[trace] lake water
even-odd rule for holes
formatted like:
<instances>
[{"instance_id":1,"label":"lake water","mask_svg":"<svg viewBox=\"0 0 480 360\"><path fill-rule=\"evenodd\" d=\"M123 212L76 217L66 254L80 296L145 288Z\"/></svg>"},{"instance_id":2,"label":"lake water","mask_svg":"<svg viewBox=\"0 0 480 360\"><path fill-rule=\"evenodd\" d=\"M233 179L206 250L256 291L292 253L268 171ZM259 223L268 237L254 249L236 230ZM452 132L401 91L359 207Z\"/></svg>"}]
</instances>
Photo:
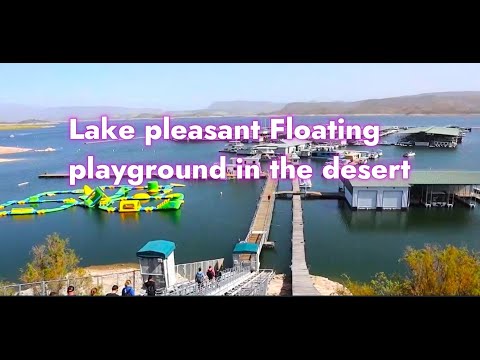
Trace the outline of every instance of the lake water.
<instances>
[{"instance_id":1,"label":"lake water","mask_svg":"<svg viewBox=\"0 0 480 360\"><path fill-rule=\"evenodd\" d=\"M248 230L264 180L246 181L181 181L188 186L177 190L185 194L185 203L180 211L131 214L111 214L97 210L74 207L66 211L39 216L0 217L0 278L16 281L21 267L29 260L32 246L43 242L47 235L56 232L70 239L71 245L82 259L83 266L136 261L135 253L147 240L166 239L176 242L176 264L223 257L231 264L231 251L237 241L244 238ZM343 273L359 280L367 280L376 272L400 272L404 268L398 261L407 246L422 247L425 243L454 244L480 250L480 209L470 210L459 206L452 210L440 209L410 209L405 212L388 212L352 211L337 200L310 200L303 202L307 259L311 273L338 280ZM15 199L22 199L39 192L69 189L68 179L37 179L40 173L68 172L68 163L85 164L87 155L94 155L97 163L146 163L155 164L178 163L215 163L224 142L183 143L159 140L147 148L141 140L92 144L69 140L67 123L54 128L0 132L0 145L43 149L51 147L59 150L54 152L34 152L1 156L24 159L18 162L0 163L0 203ZM477 158L480 145L480 130L473 130L456 149L415 148L416 157L410 160L413 169L441 169L480 170L480 163ZM288 272L291 259L290 245L291 225L291 201L277 200L269 239L276 241L276 248L262 251L262 267L272 267L279 273ZM346 116L347 123L407 126L450 125L480 127L480 117L426 116ZM314 171L312 190L336 191L339 182L321 179L322 161L303 160L310 163ZM377 163L401 163L405 148L382 146L384 155ZM184 124L201 123L249 123L252 118L221 118L217 119L180 119L174 121ZM295 117L296 122L325 124L328 117ZM74 187L112 184L113 181L82 181ZM139 136L147 121L134 121ZM279 184L280 189L288 189L292 186L287 180ZM25 187L17 185L24 182L30 182Z\"/></svg>"}]
</instances>

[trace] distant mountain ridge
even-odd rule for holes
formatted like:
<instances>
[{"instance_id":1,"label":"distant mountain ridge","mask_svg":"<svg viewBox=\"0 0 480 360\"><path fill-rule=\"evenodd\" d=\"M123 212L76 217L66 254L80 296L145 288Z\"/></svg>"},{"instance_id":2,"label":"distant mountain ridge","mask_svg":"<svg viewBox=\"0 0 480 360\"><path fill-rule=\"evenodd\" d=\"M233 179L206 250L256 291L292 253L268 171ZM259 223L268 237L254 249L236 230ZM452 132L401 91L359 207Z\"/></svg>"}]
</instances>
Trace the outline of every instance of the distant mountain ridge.
<instances>
[{"instance_id":1,"label":"distant mountain ridge","mask_svg":"<svg viewBox=\"0 0 480 360\"><path fill-rule=\"evenodd\" d=\"M480 114L480 91L470 91L466 92L450 92L432 93L377 99L373 99L351 102L301 102L289 103L278 112L282 114L293 114L297 115L318 114L416 114Z\"/></svg>"},{"instance_id":2,"label":"distant mountain ridge","mask_svg":"<svg viewBox=\"0 0 480 360\"><path fill-rule=\"evenodd\" d=\"M71 117L76 117L80 120L92 120L99 119L101 115L107 115L113 119L127 119L158 118L166 114L179 117L236 116L286 114L298 115L347 114L396 114L400 115L417 114L480 114L480 91L465 91L463 92L449 92L429 93L377 99L372 99L350 102L337 101L333 102L300 102L282 103L263 101L224 101L214 102L205 109L178 111L170 111L157 108L134 108L114 106L82 106L42 107L17 104L0 104L0 122L15 122L30 119L57 121L67 121Z\"/></svg>"},{"instance_id":3,"label":"distant mountain ridge","mask_svg":"<svg viewBox=\"0 0 480 360\"><path fill-rule=\"evenodd\" d=\"M80 120L91 120L98 119L103 115L107 115L113 119L131 118L140 113L162 113L163 110L158 108L133 108L113 106L74 106L52 107L40 107L17 104L0 104L0 122L13 122L22 121L26 119L31 119L57 121L68 121L69 118L74 117Z\"/></svg>"},{"instance_id":4,"label":"distant mountain ridge","mask_svg":"<svg viewBox=\"0 0 480 360\"><path fill-rule=\"evenodd\" d=\"M269 113L273 112L278 111L283 108L287 104L283 103L279 103L264 101L217 101L219 102L214 102L205 110L216 112L223 112L231 114L242 115L247 115L263 113Z\"/></svg>"}]
</instances>

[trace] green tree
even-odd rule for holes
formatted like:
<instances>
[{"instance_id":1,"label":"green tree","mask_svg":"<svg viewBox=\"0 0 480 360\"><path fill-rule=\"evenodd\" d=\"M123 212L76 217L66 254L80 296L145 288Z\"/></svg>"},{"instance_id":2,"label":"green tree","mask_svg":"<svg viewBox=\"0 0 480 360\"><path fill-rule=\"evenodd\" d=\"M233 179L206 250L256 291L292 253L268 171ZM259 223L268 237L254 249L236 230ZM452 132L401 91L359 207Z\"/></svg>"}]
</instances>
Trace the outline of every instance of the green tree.
<instances>
[{"instance_id":1,"label":"green tree","mask_svg":"<svg viewBox=\"0 0 480 360\"><path fill-rule=\"evenodd\" d=\"M412 295L452 295L457 296L480 295L480 260L477 254L465 248L458 248L451 245L441 248L437 246L428 245L422 249L416 249L408 248L403 259L407 266L408 270L406 281L408 293Z\"/></svg>"},{"instance_id":2,"label":"green tree","mask_svg":"<svg viewBox=\"0 0 480 360\"><path fill-rule=\"evenodd\" d=\"M32 247L32 261L26 264L25 269L21 269L21 280L27 283L56 280L66 280L81 277L86 275L84 269L77 267L81 259L76 255L74 250L69 247L69 242L68 238L63 239L56 233L47 236L45 244L37 245ZM48 283L48 290L59 292L63 288L67 286L67 281L54 281ZM88 285L88 281L80 280L73 280L71 284L84 287ZM34 293L38 294L40 290L38 287L34 287Z\"/></svg>"},{"instance_id":3,"label":"green tree","mask_svg":"<svg viewBox=\"0 0 480 360\"><path fill-rule=\"evenodd\" d=\"M377 295L384 296L395 295L438 296L471 296L480 295L480 259L477 254L465 248L460 248L450 245L443 248L438 246L427 245L422 249L407 248L402 260L407 268L406 276L388 276L384 273L377 273L371 281L366 283L355 282L346 277L345 285L353 295Z\"/></svg>"}]
</instances>

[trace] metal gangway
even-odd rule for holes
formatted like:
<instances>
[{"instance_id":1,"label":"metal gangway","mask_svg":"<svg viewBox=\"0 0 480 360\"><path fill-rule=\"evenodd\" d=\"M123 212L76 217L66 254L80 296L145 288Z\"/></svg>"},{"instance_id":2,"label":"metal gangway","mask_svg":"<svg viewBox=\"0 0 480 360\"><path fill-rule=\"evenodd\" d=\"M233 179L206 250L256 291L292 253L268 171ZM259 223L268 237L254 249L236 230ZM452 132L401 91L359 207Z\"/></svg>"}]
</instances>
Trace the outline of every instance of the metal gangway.
<instances>
[{"instance_id":1,"label":"metal gangway","mask_svg":"<svg viewBox=\"0 0 480 360\"><path fill-rule=\"evenodd\" d=\"M268 285L274 274L273 270L268 269L264 269L257 272L251 277L240 283L232 288L232 289L223 295L230 296L262 296L267 294Z\"/></svg>"},{"instance_id":2,"label":"metal gangway","mask_svg":"<svg viewBox=\"0 0 480 360\"><path fill-rule=\"evenodd\" d=\"M157 295L164 296L205 296L242 295L246 296L261 295L266 295L268 283L274 275L273 270L261 270L257 272L251 270L250 266L239 265L221 271L221 276L211 281L205 279L202 284L198 284L195 280L177 284L173 288L161 293L157 293Z\"/></svg>"}]
</instances>

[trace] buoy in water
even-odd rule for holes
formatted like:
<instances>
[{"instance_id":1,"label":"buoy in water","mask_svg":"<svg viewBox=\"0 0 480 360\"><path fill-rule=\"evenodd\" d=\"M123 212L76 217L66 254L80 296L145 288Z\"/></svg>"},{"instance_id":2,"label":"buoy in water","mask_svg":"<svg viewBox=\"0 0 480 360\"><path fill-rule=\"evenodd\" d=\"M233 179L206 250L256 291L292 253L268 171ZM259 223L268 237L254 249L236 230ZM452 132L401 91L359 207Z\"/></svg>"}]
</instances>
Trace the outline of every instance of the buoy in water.
<instances>
[{"instance_id":1,"label":"buoy in water","mask_svg":"<svg viewBox=\"0 0 480 360\"><path fill-rule=\"evenodd\" d=\"M220 192L221 197L223 194L223 192Z\"/></svg>"}]
</instances>

